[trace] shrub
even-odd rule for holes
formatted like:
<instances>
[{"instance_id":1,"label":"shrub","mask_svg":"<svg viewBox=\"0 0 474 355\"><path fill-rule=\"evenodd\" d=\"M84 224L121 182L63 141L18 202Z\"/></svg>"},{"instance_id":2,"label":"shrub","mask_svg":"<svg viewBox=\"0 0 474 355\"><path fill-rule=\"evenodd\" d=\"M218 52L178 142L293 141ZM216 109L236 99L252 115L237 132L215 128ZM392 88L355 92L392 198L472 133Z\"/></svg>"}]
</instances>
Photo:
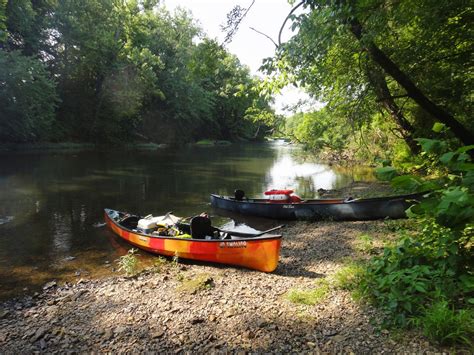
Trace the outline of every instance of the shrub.
<instances>
[{"instance_id":1,"label":"shrub","mask_svg":"<svg viewBox=\"0 0 474 355\"><path fill-rule=\"evenodd\" d=\"M133 248L131 249L130 249L126 255L121 256L118 260L119 267L119 271L124 271L128 275L133 275L137 272L138 260L136 254L138 250Z\"/></svg>"},{"instance_id":2,"label":"shrub","mask_svg":"<svg viewBox=\"0 0 474 355\"><path fill-rule=\"evenodd\" d=\"M403 231L399 243L392 247L385 248L383 255L372 258L368 265L366 277L362 279L360 285L364 293L377 305L386 311L389 323L404 326L417 325L423 328L426 335L432 339L445 343L456 342L464 342L474 335L474 329L468 317L473 315L472 306L474 302L473 244L474 238L474 165L467 154L474 146L463 147L450 151L448 143L442 140L426 139L419 139L428 169L432 173L437 172L437 179L427 181L415 175L400 175L394 168L384 167L378 171L381 177L387 177L398 191L410 192L430 190L422 201L408 210L409 216L417 220L419 228L417 232Z\"/></svg>"}]
</instances>

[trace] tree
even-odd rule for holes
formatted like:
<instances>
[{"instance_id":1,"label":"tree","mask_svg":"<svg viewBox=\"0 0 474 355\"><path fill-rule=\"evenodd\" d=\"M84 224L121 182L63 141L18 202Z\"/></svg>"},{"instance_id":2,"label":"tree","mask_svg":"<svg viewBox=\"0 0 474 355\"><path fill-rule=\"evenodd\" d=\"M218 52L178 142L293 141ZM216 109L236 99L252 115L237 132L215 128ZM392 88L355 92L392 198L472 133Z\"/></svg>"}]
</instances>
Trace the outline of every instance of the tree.
<instances>
[{"instance_id":1,"label":"tree","mask_svg":"<svg viewBox=\"0 0 474 355\"><path fill-rule=\"evenodd\" d=\"M55 110L58 100L55 90L55 83L49 79L48 73L43 65L35 59L23 56L17 51L7 53L0 49L0 127L0 140L17 142L34 141L47 138L54 119Z\"/></svg>"},{"instance_id":2,"label":"tree","mask_svg":"<svg viewBox=\"0 0 474 355\"><path fill-rule=\"evenodd\" d=\"M2 48L8 37L7 32L7 26L6 22L7 18L6 12L7 0L0 0L0 48Z\"/></svg>"},{"instance_id":3,"label":"tree","mask_svg":"<svg viewBox=\"0 0 474 355\"><path fill-rule=\"evenodd\" d=\"M468 93L472 91L472 77L464 75L466 66L473 62L469 46L472 30L469 25L473 10L464 0L440 3L432 0L395 2L377 1L326 1L304 0L304 4L310 11L300 16L292 16L294 28L298 28L298 33L288 42L279 47L277 62L268 62L264 67L268 70L279 70L291 75L317 97L332 106L358 116L358 120L367 121L381 107L385 108L398 125L402 135L413 149L412 141L418 130L429 125L434 120L441 120L451 127L454 134L464 143L472 142L474 128L470 119L472 112ZM419 113L418 106L432 117Z\"/></svg>"},{"instance_id":4,"label":"tree","mask_svg":"<svg viewBox=\"0 0 474 355\"><path fill-rule=\"evenodd\" d=\"M210 99L213 104L211 116L213 120L199 127L201 131L209 129L209 125L214 129L213 134L217 137L222 137L226 139L236 139L240 137L252 138L257 130L258 122L263 115L273 115L269 106L268 100L264 100L255 89L259 84L259 79L251 77L249 69L241 64L237 57L228 53L224 48L215 41L206 39L196 47L190 67L195 80L210 94Z\"/></svg>"},{"instance_id":5,"label":"tree","mask_svg":"<svg viewBox=\"0 0 474 355\"><path fill-rule=\"evenodd\" d=\"M235 139L256 130L256 125L248 118L247 109L257 101L263 111L267 101L256 100L256 93L250 89L258 83L240 62L222 47L204 37L189 12L178 10L172 14L156 0L75 0L65 1L43 0L0 0L0 45L10 68L15 68L16 74L3 83L3 96L9 102L18 95L12 83L22 77L21 70L29 70L26 65L32 65L35 76L33 89L49 79L51 86L45 89L44 96L31 94L30 101L39 100L36 107L44 107L44 97L52 96L50 88L54 88L61 101L50 100L52 107L58 106L52 118L50 107L45 107L45 112L36 119L28 114L23 115L23 125L11 126L8 134L3 135L3 139L25 140L36 139L41 136L33 128L43 127L42 137L47 137L47 127L54 131L54 140L82 140L103 143L111 142L118 143L138 137L164 142L182 142L206 137ZM15 107L16 112L28 112L27 108Z\"/></svg>"}]
</instances>

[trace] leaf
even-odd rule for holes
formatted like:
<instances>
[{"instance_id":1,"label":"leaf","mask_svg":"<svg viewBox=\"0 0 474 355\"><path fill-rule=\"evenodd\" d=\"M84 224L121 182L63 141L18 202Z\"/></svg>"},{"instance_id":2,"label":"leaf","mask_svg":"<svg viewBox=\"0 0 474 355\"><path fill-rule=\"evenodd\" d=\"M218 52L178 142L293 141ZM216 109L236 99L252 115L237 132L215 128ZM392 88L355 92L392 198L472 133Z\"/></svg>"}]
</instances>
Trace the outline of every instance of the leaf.
<instances>
[{"instance_id":1,"label":"leaf","mask_svg":"<svg viewBox=\"0 0 474 355\"><path fill-rule=\"evenodd\" d=\"M457 167L458 170L467 171L474 171L474 163L460 163L462 164L458 164Z\"/></svg>"},{"instance_id":2,"label":"leaf","mask_svg":"<svg viewBox=\"0 0 474 355\"><path fill-rule=\"evenodd\" d=\"M400 191L412 192L419 191L419 187L423 185L423 181L419 178L415 176L411 175L401 175L403 176L398 176L393 178L391 181L391 186Z\"/></svg>"},{"instance_id":3,"label":"leaf","mask_svg":"<svg viewBox=\"0 0 474 355\"><path fill-rule=\"evenodd\" d=\"M457 153L465 153L470 150L473 150L474 149L474 145L467 145L469 146L464 146L459 148L456 152Z\"/></svg>"},{"instance_id":4,"label":"leaf","mask_svg":"<svg viewBox=\"0 0 474 355\"><path fill-rule=\"evenodd\" d=\"M398 173L396 169L392 167L384 167L380 168L375 169L375 173L378 179L381 180L385 181L389 181L398 176Z\"/></svg>"},{"instance_id":5,"label":"leaf","mask_svg":"<svg viewBox=\"0 0 474 355\"><path fill-rule=\"evenodd\" d=\"M464 287L466 288L468 292L470 292L474 291L474 276L470 275L461 275L460 278L460 280L463 286Z\"/></svg>"},{"instance_id":6,"label":"leaf","mask_svg":"<svg viewBox=\"0 0 474 355\"><path fill-rule=\"evenodd\" d=\"M439 140L423 138L419 138L415 140L418 141L422 148L422 150L428 153L436 154L440 154L444 152L446 150L447 146L446 142Z\"/></svg>"},{"instance_id":7,"label":"leaf","mask_svg":"<svg viewBox=\"0 0 474 355\"><path fill-rule=\"evenodd\" d=\"M463 185L473 188L474 188L474 171L468 171L464 177L463 177L462 181Z\"/></svg>"},{"instance_id":8,"label":"leaf","mask_svg":"<svg viewBox=\"0 0 474 355\"><path fill-rule=\"evenodd\" d=\"M444 131L446 129L446 125L442 123L438 122L434 123L434 124L432 128L432 132L433 131L437 133L440 133Z\"/></svg>"},{"instance_id":9,"label":"leaf","mask_svg":"<svg viewBox=\"0 0 474 355\"><path fill-rule=\"evenodd\" d=\"M428 191L432 191L437 190L442 188L440 184L434 181L426 181L422 183L418 190L420 192Z\"/></svg>"},{"instance_id":10,"label":"leaf","mask_svg":"<svg viewBox=\"0 0 474 355\"><path fill-rule=\"evenodd\" d=\"M448 152L444 154L438 159L443 163L443 164L447 166L453 159L456 154L457 153L452 152Z\"/></svg>"},{"instance_id":11,"label":"leaf","mask_svg":"<svg viewBox=\"0 0 474 355\"><path fill-rule=\"evenodd\" d=\"M414 285L416 286L414 286L415 290L416 290L422 293L426 293L427 292L423 285L424 284L418 284L420 283Z\"/></svg>"}]
</instances>

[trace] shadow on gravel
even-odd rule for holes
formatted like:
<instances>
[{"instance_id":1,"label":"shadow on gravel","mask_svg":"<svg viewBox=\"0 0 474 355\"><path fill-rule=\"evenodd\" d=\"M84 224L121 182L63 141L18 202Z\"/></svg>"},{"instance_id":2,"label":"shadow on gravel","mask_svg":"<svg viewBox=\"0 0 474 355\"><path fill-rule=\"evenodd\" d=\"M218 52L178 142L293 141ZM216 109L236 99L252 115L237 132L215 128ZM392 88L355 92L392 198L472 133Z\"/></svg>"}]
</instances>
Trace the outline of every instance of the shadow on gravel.
<instances>
[{"instance_id":1,"label":"shadow on gravel","mask_svg":"<svg viewBox=\"0 0 474 355\"><path fill-rule=\"evenodd\" d=\"M316 270L321 271L321 263L337 263L346 258L354 258L357 253L354 249L354 243L360 235L370 233L375 230L374 223L378 226L379 222L370 221L368 222L302 222L292 223L284 230L280 256L280 263L275 273L279 275L293 277L301 277L318 278L326 276Z\"/></svg>"}]
</instances>

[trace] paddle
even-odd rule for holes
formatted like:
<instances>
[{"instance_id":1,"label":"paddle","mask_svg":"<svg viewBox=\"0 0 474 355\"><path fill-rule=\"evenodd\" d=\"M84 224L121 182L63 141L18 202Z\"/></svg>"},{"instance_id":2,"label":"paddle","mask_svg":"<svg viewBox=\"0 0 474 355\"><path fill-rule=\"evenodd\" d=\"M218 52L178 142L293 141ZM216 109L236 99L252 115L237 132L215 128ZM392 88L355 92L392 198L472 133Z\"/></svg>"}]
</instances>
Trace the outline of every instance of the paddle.
<instances>
[{"instance_id":1,"label":"paddle","mask_svg":"<svg viewBox=\"0 0 474 355\"><path fill-rule=\"evenodd\" d=\"M267 230L259 233L253 236L253 237L257 237L265 234L282 228L285 227L285 224L272 228Z\"/></svg>"}]
</instances>

